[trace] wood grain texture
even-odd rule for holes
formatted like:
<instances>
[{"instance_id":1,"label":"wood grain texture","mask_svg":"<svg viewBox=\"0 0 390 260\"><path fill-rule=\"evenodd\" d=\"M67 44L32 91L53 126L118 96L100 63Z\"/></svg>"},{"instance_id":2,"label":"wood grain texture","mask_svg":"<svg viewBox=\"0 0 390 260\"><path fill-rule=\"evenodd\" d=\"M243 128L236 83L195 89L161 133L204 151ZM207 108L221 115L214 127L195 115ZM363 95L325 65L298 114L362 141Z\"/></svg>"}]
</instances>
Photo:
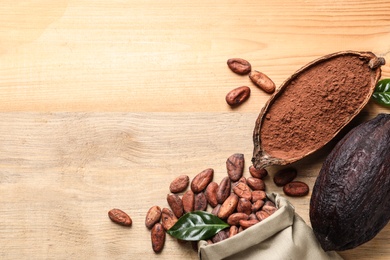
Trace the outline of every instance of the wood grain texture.
<instances>
[{"instance_id":1,"label":"wood grain texture","mask_svg":"<svg viewBox=\"0 0 390 260\"><path fill-rule=\"evenodd\" d=\"M145 214L151 205L165 206L170 181L180 174L187 174L191 177L208 167L214 168L217 182L226 175L225 160L234 152L244 153L248 167L253 147L252 132L257 115L269 96L251 84L247 76L237 76L226 67L227 58L240 57L249 60L253 68L264 72L279 85L295 71L314 59L330 53L345 50L371 51L390 60L389 1L335 1L325 0L271 1L181 1L175 0L113 1L63 0L10 1L0 0L0 211L0 259L134 259L140 256L144 259L198 259L190 244L181 245L169 236L163 252L157 256L151 248L150 234L144 225ZM356 249L341 253L345 259L390 259L390 228L388 225L375 239ZM298 179L307 182L312 187L323 160L332 147L332 143L315 154L295 164L299 169ZM226 93L243 84L252 88L250 100L233 110L225 102ZM107 212L114 207L127 211L134 221L131 228L118 227L108 219ZM297 212L308 222L310 193L306 198L290 198ZM371 102L352 125L389 110ZM270 176L266 183L269 191L282 192L280 188L273 185ZM382 67L382 77L390 77L389 64ZM269 169L272 177L277 167ZM250 176L246 167L245 175Z\"/></svg>"}]
</instances>

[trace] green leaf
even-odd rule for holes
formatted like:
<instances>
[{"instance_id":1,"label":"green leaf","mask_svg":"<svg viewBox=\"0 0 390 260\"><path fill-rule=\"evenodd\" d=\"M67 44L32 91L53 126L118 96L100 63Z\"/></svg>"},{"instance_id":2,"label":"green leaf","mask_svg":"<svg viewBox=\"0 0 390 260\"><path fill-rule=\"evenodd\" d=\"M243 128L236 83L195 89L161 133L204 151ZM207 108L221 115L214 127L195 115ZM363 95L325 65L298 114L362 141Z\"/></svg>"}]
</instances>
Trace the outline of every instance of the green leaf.
<instances>
[{"instance_id":1,"label":"green leaf","mask_svg":"<svg viewBox=\"0 0 390 260\"><path fill-rule=\"evenodd\" d=\"M220 231L224 229L229 227L229 225L214 215L204 211L195 211L184 214L175 224L166 232L170 235L181 240L192 241L197 241L206 239L210 238Z\"/></svg>"},{"instance_id":2,"label":"green leaf","mask_svg":"<svg viewBox=\"0 0 390 260\"><path fill-rule=\"evenodd\" d=\"M385 106L390 106L390 79L383 79L378 82L373 93L372 98L378 103Z\"/></svg>"}]
</instances>

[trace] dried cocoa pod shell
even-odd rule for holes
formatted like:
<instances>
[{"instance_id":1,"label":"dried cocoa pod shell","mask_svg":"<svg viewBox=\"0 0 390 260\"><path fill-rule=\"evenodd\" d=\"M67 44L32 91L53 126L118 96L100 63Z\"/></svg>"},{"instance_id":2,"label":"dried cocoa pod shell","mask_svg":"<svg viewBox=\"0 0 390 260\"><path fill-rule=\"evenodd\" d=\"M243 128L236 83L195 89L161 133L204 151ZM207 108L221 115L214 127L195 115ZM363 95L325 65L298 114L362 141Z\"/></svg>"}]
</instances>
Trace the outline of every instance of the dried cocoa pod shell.
<instances>
[{"instance_id":1,"label":"dried cocoa pod shell","mask_svg":"<svg viewBox=\"0 0 390 260\"><path fill-rule=\"evenodd\" d=\"M261 111L257 119L253 133L254 150L252 161L254 166L259 169L272 165L285 165L297 161L321 148L327 143L359 113L368 102L381 75L381 67L385 62L383 58L379 58L370 52L345 51L324 56L304 66L287 79L270 98Z\"/></svg>"},{"instance_id":2,"label":"dried cocoa pod shell","mask_svg":"<svg viewBox=\"0 0 390 260\"><path fill-rule=\"evenodd\" d=\"M354 248L374 238L390 220L390 114L379 114L377 117L359 125L353 129L339 141L325 160L313 188L310 204L310 218L314 233L325 251L335 250L340 251Z\"/></svg>"}]
</instances>

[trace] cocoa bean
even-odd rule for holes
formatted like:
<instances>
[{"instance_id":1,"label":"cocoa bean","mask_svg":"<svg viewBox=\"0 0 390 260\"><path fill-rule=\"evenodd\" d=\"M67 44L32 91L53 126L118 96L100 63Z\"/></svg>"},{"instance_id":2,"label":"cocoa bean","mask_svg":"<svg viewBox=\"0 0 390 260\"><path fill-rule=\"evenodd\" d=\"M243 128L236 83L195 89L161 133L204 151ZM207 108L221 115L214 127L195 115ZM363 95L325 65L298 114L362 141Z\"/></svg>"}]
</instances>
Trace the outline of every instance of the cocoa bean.
<instances>
[{"instance_id":1,"label":"cocoa bean","mask_svg":"<svg viewBox=\"0 0 390 260\"><path fill-rule=\"evenodd\" d=\"M273 179L274 183L278 186L283 186L295 179L297 175L297 171L295 168L289 167L290 168L285 168L280 170L276 172Z\"/></svg>"},{"instance_id":2,"label":"cocoa bean","mask_svg":"<svg viewBox=\"0 0 390 260\"><path fill-rule=\"evenodd\" d=\"M198 193L204 190L211 181L212 181L214 173L214 170L210 168L208 168L197 174L193 179L191 183L191 188L194 193Z\"/></svg>"},{"instance_id":3,"label":"cocoa bean","mask_svg":"<svg viewBox=\"0 0 390 260\"><path fill-rule=\"evenodd\" d=\"M264 168L256 169L258 168L255 168L252 164L249 168L249 171L252 177L262 179L267 176L268 176L268 171Z\"/></svg>"},{"instance_id":4,"label":"cocoa bean","mask_svg":"<svg viewBox=\"0 0 390 260\"><path fill-rule=\"evenodd\" d=\"M247 184L247 180L244 176L242 177L237 181L232 184L232 187L236 186L237 184L242 183Z\"/></svg>"},{"instance_id":5,"label":"cocoa bean","mask_svg":"<svg viewBox=\"0 0 390 260\"><path fill-rule=\"evenodd\" d=\"M258 178L250 177L248 178L247 179L247 185L253 190L265 190L265 184L263 180Z\"/></svg>"},{"instance_id":6,"label":"cocoa bean","mask_svg":"<svg viewBox=\"0 0 390 260\"><path fill-rule=\"evenodd\" d=\"M252 220L241 220L240 219L239 224L244 230L260 222L258 221L260 220L254 219L250 219Z\"/></svg>"},{"instance_id":7,"label":"cocoa bean","mask_svg":"<svg viewBox=\"0 0 390 260\"><path fill-rule=\"evenodd\" d=\"M210 182L208 186L206 187L205 194L207 200L210 205L210 206L215 207L218 203L217 197L217 193L219 186L216 182Z\"/></svg>"},{"instance_id":8,"label":"cocoa bean","mask_svg":"<svg viewBox=\"0 0 390 260\"><path fill-rule=\"evenodd\" d=\"M182 197L183 209L185 213L186 213L194 211L195 195L191 189L189 189L184 193Z\"/></svg>"},{"instance_id":9,"label":"cocoa bean","mask_svg":"<svg viewBox=\"0 0 390 260\"><path fill-rule=\"evenodd\" d=\"M236 226L231 226L229 230L229 236L228 236L229 238L237 234L238 234L238 227Z\"/></svg>"},{"instance_id":10,"label":"cocoa bean","mask_svg":"<svg viewBox=\"0 0 390 260\"><path fill-rule=\"evenodd\" d=\"M225 201L221 206L221 207L218 213L218 217L222 219L227 219L235 210L237 206L239 198L236 194L232 193Z\"/></svg>"},{"instance_id":11,"label":"cocoa bean","mask_svg":"<svg viewBox=\"0 0 390 260\"><path fill-rule=\"evenodd\" d=\"M252 204L250 200L244 198L240 198L237 205L237 212L241 212L247 214L247 215L251 214L252 210Z\"/></svg>"},{"instance_id":12,"label":"cocoa bean","mask_svg":"<svg viewBox=\"0 0 390 260\"><path fill-rule=\"evenodd\" d=\"M153 227L151 231L151 238L153 251L157 253L161 252L164 246L165 242L166 235L165 231L163 227L160 223L156 223Z\"/></svg>"},{"instance_id":13,"label":"cocoa bean","mask_svg":"<svg viewBox=\"0 0 390 260\"><path fill-rule=\"evenodd\" d=\"M245 198L249 200L251 200L252 197L252 193L248 185L244 183L240 182L235 186L233 187L233 191L237 196L241 198Z\"/></svg>"},{"instance_id":14,"label":"cocoa bean","mask_svg":"<svg viewBox=\"0 0 390 260\"><path fill-rule=\"evenodd\" d=\"M251 213L248 217L248 220L254 220L252 219L258 220L255 213Z\"/></svg>"},{"instance_id":15,"label":"cocoa bean","mask_svg":"<svg viewBox=\"0 0 390 260\"><path fill-rule=\"evenodd\" d=\"M266 194L265 192L260 190L255 190L257 191L252 191L252 203L254 203L259 200L264 200L266 198Z\"/></svg>"},{"instance_id":16,"label":"cocoa bean","mask_svg":"<svg viewBox=\"0 0 390 260\"><path fill-rule=\"evenodd\" d=\"M230 69L235 73L240 75L244 75L249 73L251 70L251 65L247 60L240 58L232 58L227 60L227 64Z\"/></svg>"},{"instance_id":17,"label":"cocoa bean","mask_svg":"<svg viewBox=\"0 0 390 260\"><path fill-rule=\"evenodd\" d=\"M225 230L222 230L220 231L212 237L212 241L213 243L217 243L226 239L229 237L229 229Z\"/></svg>"},{"instance_id":18,"label":"cocoa bean","mask_svg":"<svg viewBox=\"0 0 390 260\"><path fill-rule=\"evenodd\" d=\"M205 194L203 192L199 192L201 193L195 194L195 197L194 210L197 210L206 211L207 207L207 200Z\"/></svg>"},{"instance_id":19,"label":"cocoa bean","mask_svg":"<svg viewBox=\"0 0 390 260\"><path fill-rule=\"evenodd\" d=\"M233 182L237 181L242 177L244 168L244 164L245 160L244 159L244 155L239 153L237 153L232 155L227 159L226 163L227 171L229 177Z\"/></svg>"},{"instance_id":20,"label":"cocoa bean","mask_svg":"<svg viewBox=\"0 0 390 260\"><path fill-rule=\"evenodd\" d=\"M239 225L239 221L242 220L246 220L248 219L248 215L244 213L234 213L230 215L227 219L227 223L232 226L235 225Z\"/></svg>"},{"instance_id":21,"label":"cocoa bean","mask_svg":"<svg viewBox=\"0 0 390 260\"><path fill-rule=\"evenodd\" d=\"M167 196L167 200L168 204L173 212L177 218L180 218L182 216L184 211L183 206L182 199L176 194L168 194Z\"/></svg>"},{"instance_id":22,"label":"cocoa bean","mask_svg":"<svg viewBox=\"0 0 390 260\"><path fill-rule=\"evenodd\" d=\"M151 229L154 225L155 224L159 222L161 218L161 208L158 206L152 206L148 211L146 215L145 222L145 226L149 229Z\"/></svg>"},{"instance_id":23,"label":"cocoa bean","mask_svg":"<svg viewBox=\"0 0 390 260\"><path fill-rule=\"evenodd\" d=\"M240 105L246 101L250 96L250 92L251 92L250 88L246 86L242 86L232 90L226 95L225 99L228 105L232 106L230 107L235 107Z\"/></svg>"},{"instance_id":24,"label":"cocoa bean","mask_svg":"<svg viewBox=\"0 0 390 260\"><path fill-rule=\"evenodd\" d=\"M292 181L284 186L283 189L284 193L289 196L298 197L306 196L309 192L309 187L306 183L299 181Z\"/></svg>"},{"instance_id":25,"label":"cocoa bean","mask_svg":"<svg viewBox=\"0 0 390 260\"><path fill-rule=\"evenodd\" d=\"M258 200L252 204L252 208L251 209L253 213L254 211L254 213L258 211L262 208L265 203L264 200Z\"/></svg>"},{"instance_id":26,"label":"cocoa bean","mask_svg":"<svg viewBox=\"0 0 390 260\"><path fill-rule=\"evenodd\" d=\"M174 193L178 193L182 192L187 189L187 188L189 184L189 177L186 175L181 175L175 179L170 183L170 187L169 187L171 192Z\"/></svg>"},{"instance_id":27,"label":"cocoa bean","mask_svg":"<svg viewBox=\"0 0 390 260\"><path fill-rule=\"evenodd\" d=\"M224 177L220 183L217 192L217 202L220 204L222 204L230 194L231 192L231 181L229 177Z\"/></svg>"},{"instance_id":28,"label":"cocoa bean","mask_svg":"<svg viewBox=\"0 0 390 260\"><path fill-rule=\"evenodd\" d=\"M219 204L211 211L211 215L212 214L216 216L218 216L218 213L221 207L221 204Z\"/></svg>"},{"instance_id":29,"label":"cocoa bean","mask_svg":"<svg viewBox=\"0 0 390 260\"><path fill-rule=\"evenodd\" d=\"M265 204L262 208L262 210L266 212L270 215L271 215L276 212L277 208L273 206Z\"/></svg>"},{"instance_id":30,"label":"cocoa bean","mask_svg":"<svg viewBox=\"0 0 390 260\"><path fill-rule=\"evenodd\" d=\"M171 210L167 208L163 208L162 211L161 223L165 230L169 230L178 220L174 213Z\"/></svg>"},{"instance_id":31,"label":"cocoa bean","mask_svg":"<svg viewBox=\"0 0 390 260\"><path fill-rule=\"evenodd\" d=\"M256 216L259 221L263 221L265 219L270 216L270 214L263 210L259 210L261 211L256 212Z\"/></svg>"},{"instance_id":32,"label":"cocoa bean","mask_svg":"<svg viewBox=\"0 0 390 260\"><path fill-rule=\"evenodd\" d=\"M109 218L115 223L124 226L131 226L132 224L132 220L128 214L123 211L119 209L111 209L108 213Z\"/></svg>"},{"instance_id":33,"label":"cocoa bean","mask_svg":"<svg viewBox=\"0 0 390 260\"><path fill-rule=\"evenodd\" d=\"M250 72L249 77L254 84L267 93L271 94L275 91L276 87L275 84L268 76L261 72L255 70Z\"/></svg>"}]
</instances>

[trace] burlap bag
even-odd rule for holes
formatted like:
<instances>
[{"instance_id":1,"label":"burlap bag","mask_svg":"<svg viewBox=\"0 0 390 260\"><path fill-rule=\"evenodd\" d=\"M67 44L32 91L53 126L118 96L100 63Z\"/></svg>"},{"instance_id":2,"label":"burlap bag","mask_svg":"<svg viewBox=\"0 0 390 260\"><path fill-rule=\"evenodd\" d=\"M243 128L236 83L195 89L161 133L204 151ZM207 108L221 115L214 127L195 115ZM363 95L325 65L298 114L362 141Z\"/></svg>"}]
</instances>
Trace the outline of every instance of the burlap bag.
<instances>
[{"instance_id":1,"label":"burlap bag","mask_svg":"<svg viewBox=\"0 0 390 260\"><path fill-rule=\"evenodd\" d=\"M252 259L281 260L304 260L343 259L335 252L325 252L320 246L312 230L299 215L295 213L295 210L288 200L276 193L268 194L268 197L277 204L278 210L272 215L263 221L230 238L215 244L208 245L206 241L200 241L198 245L198 255L201 260L233 259L248 260Z\"/></svg>"}]
</instances>

